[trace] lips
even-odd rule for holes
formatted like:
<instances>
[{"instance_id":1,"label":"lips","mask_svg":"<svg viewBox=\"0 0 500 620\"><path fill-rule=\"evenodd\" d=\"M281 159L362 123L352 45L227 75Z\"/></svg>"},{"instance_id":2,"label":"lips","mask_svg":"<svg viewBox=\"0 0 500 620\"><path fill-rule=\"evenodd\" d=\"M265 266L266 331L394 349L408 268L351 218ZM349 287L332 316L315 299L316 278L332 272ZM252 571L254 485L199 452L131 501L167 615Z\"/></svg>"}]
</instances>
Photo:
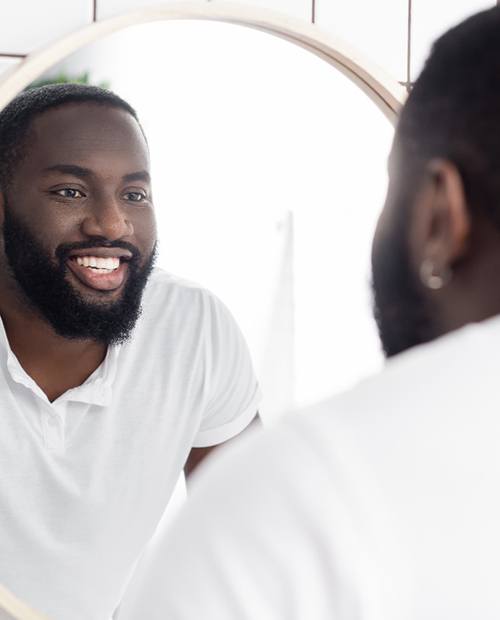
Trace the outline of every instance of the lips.
<instances>
[{"instance_id":1,"label":"lips","mask_svg":"<svg viewBox=\"0 0 500 620\"><path fill-rule=\"evenodd\" d=\"M119 289L123 284L126 278L128 271L128 264L122 259L119 260L119 266L114 269L102 268L95 265L103 265L102 260L94 260L92 259L113 258L118 258L116 251L112 254L108 252L105 255L101 252L92 251L91 255L88 250L85 254L81 252L73 254L67 261L68 267L77 279L87 287L99 291L113 291ZM80 256L80 260L76 259Z\"/></svg>"}]
</instances>

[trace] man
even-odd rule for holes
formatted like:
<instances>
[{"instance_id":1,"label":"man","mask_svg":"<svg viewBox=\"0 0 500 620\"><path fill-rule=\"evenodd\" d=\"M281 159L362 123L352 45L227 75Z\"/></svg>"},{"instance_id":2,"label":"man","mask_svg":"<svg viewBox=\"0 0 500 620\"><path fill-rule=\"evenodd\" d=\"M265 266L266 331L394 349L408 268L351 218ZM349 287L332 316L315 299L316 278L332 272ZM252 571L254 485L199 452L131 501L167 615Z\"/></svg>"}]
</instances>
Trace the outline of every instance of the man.
<instances>
[{"instance_id":1,"label":"man","mask_svg":"<svg viewBox=\"0 0 500 620\"><path fill-rule=\"evenodd\" d=\"M500 395L500 168L500 7L470 18L439 39L401 114L390 162L390 187L373 248L373 282L381 339L390 361L384 371L349 392L292 417L276 429L223 456L201 473L197 488L170 533L147 563L126 597L119 619L231 620L440 619L500 618L500 530Z\"/></svg>"},{"instance_id":2,"label":"man","mask_svg":"<svg viewBox=\"0 0 500 620\"><path fill-rule=\"evenodd\" d=\"M156 236L147 144L134 110L116 95L94 87L60 84L22 93L0 113L0 223L2 231L0 254L0 583L53 620L108 620L120 602L120 595L138 557L155 530L184 464L189 473L212 447L240 433L256 416L258 391L245 342L228 312L208 291L153 270Z\"/></svg>"}]
</instances>

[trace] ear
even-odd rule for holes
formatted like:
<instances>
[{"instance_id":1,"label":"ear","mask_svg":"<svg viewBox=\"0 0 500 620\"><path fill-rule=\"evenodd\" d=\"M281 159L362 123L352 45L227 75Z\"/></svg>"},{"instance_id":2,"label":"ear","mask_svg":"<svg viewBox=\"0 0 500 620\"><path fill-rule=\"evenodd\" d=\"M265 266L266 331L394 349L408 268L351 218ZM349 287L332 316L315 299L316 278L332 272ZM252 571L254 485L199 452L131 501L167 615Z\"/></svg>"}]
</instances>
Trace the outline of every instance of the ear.
<instances>
[{"instance_id":1,"label":"ear","mask_svg":"<svg viewBox=\"0 0 500 620\"><path fill-rule=\"evenodd\" d=\"M416 201L410 237L410 244L416 265L420 269L424 264L431 265L436 274L450 274L455 263L466 255L470 235L471 225L462 179L457 167L449 161L442 159L433 159L428 163L426 179Z\"/></svg>"}]
</instances>

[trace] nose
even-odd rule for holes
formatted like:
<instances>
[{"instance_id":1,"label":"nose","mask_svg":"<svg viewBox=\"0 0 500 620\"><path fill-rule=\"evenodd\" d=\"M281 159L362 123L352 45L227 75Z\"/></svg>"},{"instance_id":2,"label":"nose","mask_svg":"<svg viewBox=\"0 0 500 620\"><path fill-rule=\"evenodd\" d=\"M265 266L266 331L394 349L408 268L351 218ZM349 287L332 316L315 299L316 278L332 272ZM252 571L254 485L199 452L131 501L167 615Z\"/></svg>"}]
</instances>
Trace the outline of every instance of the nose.
<instances>
[{"instance_id":1,"label":"nose","mask_svg":"<svg viewBox=\"0 0 500 620\"><path fill-rule=\"evenodd\" d=\"M84 235L90 237L101 237L111 241L120 239L131 236L134 231L133 225L127 218L126 213L114 198L107 198L98 204L94 204L82 222L81 229Z\"/></svg>"}]
</instances>

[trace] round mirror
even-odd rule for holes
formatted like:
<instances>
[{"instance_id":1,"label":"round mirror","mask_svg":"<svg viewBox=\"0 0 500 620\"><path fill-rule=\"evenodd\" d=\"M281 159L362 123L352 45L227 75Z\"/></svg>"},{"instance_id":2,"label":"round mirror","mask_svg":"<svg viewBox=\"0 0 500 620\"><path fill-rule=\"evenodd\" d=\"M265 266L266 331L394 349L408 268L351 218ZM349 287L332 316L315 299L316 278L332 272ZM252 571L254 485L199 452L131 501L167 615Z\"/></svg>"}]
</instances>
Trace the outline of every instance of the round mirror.
<instances>
[{"instance_id":1,"label":"round mirror","mask_svg":"<svg viewBox=\"0 0 500 620\"><path fill-rule=\"evenodd\" d=\"M129 27L86 46L51 68L41 79L88 79L91 83L107 85L136 107L150 145L154 196L160 241L159 266L182 277L196 281L213 290L230 308L248 341L263 391L262 415L266 420L288 409L320 398L346 387L381 364L381 356L370 306L369 256L372 233L385 194L386 160L393 132L392 125L378 107L344 75L313 54L281 38L235 24L190 20L149 23Z\"/></svg>"}]
</instances>

